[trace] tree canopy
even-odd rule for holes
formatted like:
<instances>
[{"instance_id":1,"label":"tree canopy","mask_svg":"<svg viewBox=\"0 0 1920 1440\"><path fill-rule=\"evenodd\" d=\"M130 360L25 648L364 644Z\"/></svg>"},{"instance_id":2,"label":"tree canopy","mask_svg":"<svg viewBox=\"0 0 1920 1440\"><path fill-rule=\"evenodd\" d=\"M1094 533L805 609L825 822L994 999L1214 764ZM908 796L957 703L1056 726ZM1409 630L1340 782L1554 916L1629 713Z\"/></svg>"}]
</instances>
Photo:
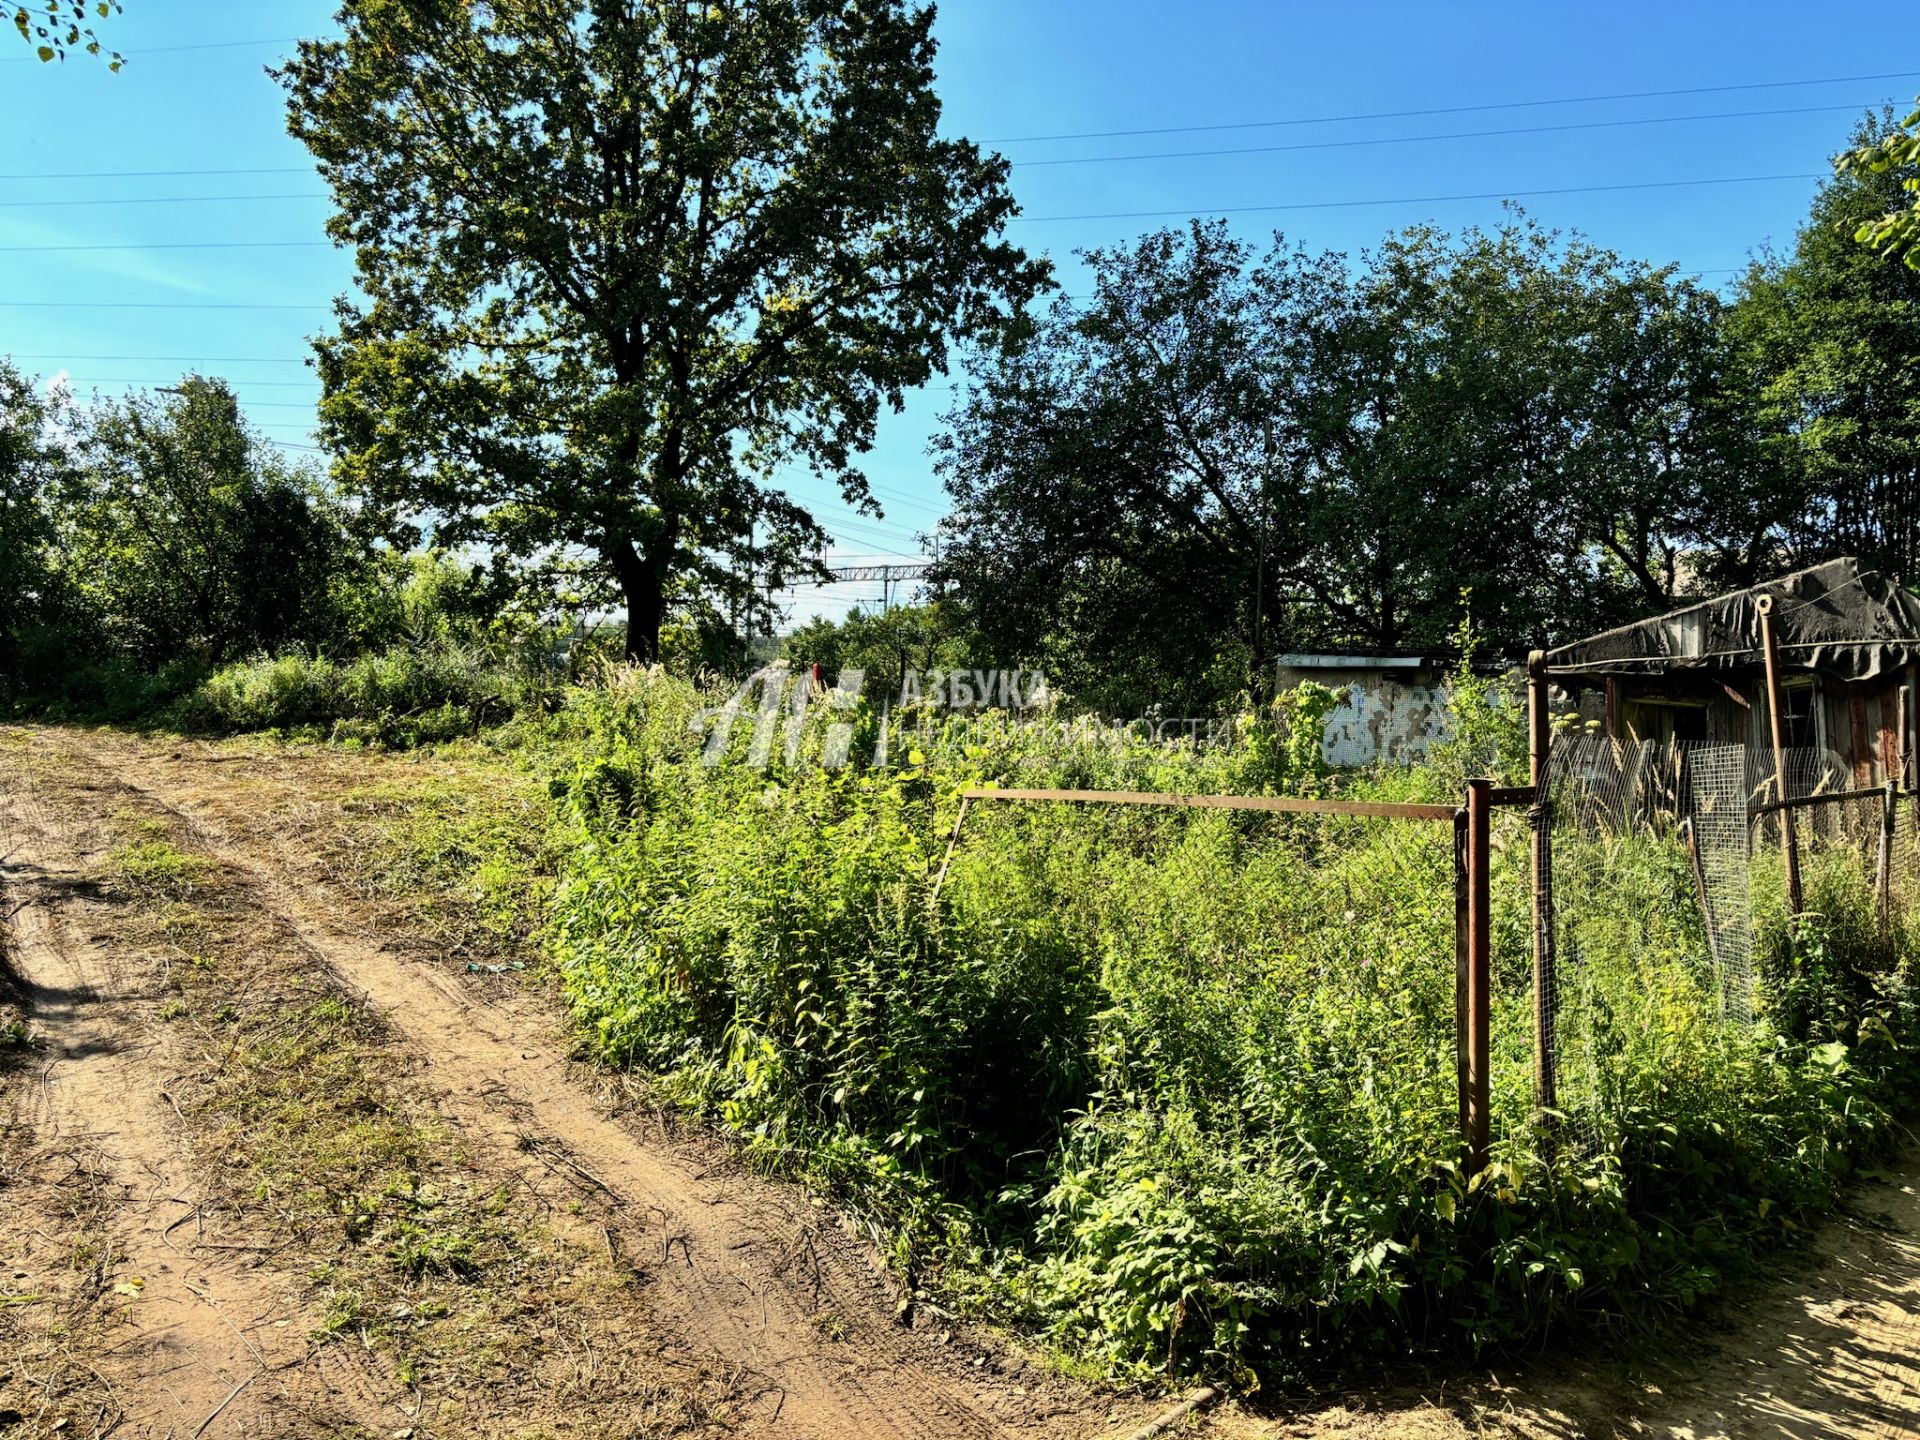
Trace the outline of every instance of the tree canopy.
<instances>
[{"instance_id":1,"label":"tree canopy","mask_svg":"<svg viewBox=\"0 0 1920 1440\"><path fill-rule=\"evenodd\" d=\"M1912 581L1920 581L1920 272L1889 263L1855 241L1854 234L1871 217L1884 214L1905 192L1897 172L1850 168L1823 184L1789 254L1758 259L1743 279L1729 319L1744 369L1729 381L1755 396L1757 429L1767 462L1759 470L1777 521L1782 561L1805 564L1847 553ZM1885 120L1868 119L1852 137L1857 148L1884 132Z\"/></svg>"},{"instance_id":2,"label":"tree canopy","mask_svg":"<svg viewBox=\"0 0 1920 1440\"><path fill-rule=\"evenodd\" d=\"M1047 273L998 236L1013 211L1005 161L938 133L930 10L894 0L730 0L697 7L636 0L347 0L338 40L308 42L282 71L292 132L311 148L338 202L330 233L355 250L360 297L338 301L338 330L318 343L324 433L348 488L432 515L437 537L530 558L577 550L615 586L628 611L627 653L652 660L668 613L736 592L743 568L773 587L812 563L825 537L809 511L772 483L786 465L831 477L855 507L876 509L856 460L870 446L878 413L945 366L949 337L981 340L1005 331Z\"/></svg>"},{"instance_id":3,"label":"tree canopy","mask_svg":"<svg viewBox=\"0 0 1920 1440\"><path fill-rule=\"evenodd\" d=\"M1147 236L1131 248L1089 252L1094 294L1082 305L1060 300L1025 343L984 355L937 451L953 507L942 570L969 602L998 660L1041 660L1068 689L1110 706L1201 703L1258 680L1281 649L1336 645L1388 650L1446 645L1466 589L1490 643L1511 648L1617 622L1672 594L1685 558L1704 553L1730 571L1749 564L1762 544L1740 503L1750 442L1718 298L1692 281L1516 220L1495 231L1403 231L1356 260L1275 243L1260 253L1216 221Z\"/></svg>"},{"instance_id":4,"label":"tree canopy","mask_svg":"<svg viewBox=\"0 0 1920 1440\"><path fill-rule=\"evenodd\" d=\"M62 457L50 439L56 405L32 380L7 361L0 359L0 673L17 666L22 641L36 624L49 618L58 606L53 576L57 562L54 547L56 537L48 497L58 483Z\"/></svg>"},{"instance_id":5,"label":"tree canopy","mask_svg":"<svg viewBox=\"0 0 1920 1440\"><path fill-rule=\"evenodd\" d=\"M150 665L186 660L209 664L329 638L330 588L351 550L346 515L324 499L312 477L300 473L246 427L233 392L221 381L189 376L168 396L140 394L95 408L62 463L61 494L53 512L63 576L83 612L101 618L108 642Z\"/></svg>"},{"instance_id":6,"label":"tree canopy","mask_svg":"<svg viewBox=\"0 0 1920 1440\"><path fill-rule=\"evenodd\" d=\"M864 691L877 705L900 698L910 677L967 666L973 628L969 617L953 601L936 598L917 604L904 604L877 611L855 605L838 623L818 616L782 636L781 655L796 666L820 665L827 676L857 669L864 674Z\"/></svg>"}]
</instances>

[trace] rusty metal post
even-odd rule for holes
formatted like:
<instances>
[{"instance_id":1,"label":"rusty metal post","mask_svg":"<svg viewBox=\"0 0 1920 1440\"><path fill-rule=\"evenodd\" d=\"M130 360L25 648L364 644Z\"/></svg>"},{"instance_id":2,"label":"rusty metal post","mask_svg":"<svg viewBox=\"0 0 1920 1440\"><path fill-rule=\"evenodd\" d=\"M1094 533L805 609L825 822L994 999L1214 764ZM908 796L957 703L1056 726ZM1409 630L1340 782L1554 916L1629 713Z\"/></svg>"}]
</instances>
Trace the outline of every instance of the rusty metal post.
<instances>
[{"instance_id":1,"label":"rusty metal post","mask_svg":"<svg viewBox=\"0 0 1920 1440\"><path fill-rule=\"evenodd\" d=\"M1776 800L1789 800L1785 749L1785 722L1777 638L1774 621L1774 597L1762 594L1754 603L1761 622L1771 737L1776 777ZM1779 812L1790 914L1796 917L1804 910L1794 809L1784 806Z\"/></svg>"},{"instance_id":2,"label":"rusty metal post","mask_svg":"<svg viewBox=\"0 0 1920 1440\"><path fill-rule=\"evenodd\" d=\"M1490 857L1491 782L1483 778L1468 781L1457 876L1459 954L1457 958L1460 1027L1458 1039L1462 1122L1469 1175L1485 1169L1490 1149L1490 1024L1491 992Z\"/></svg>"},{"instance_id":3,"label":"rusty metal post","mask_svg":"<svg viewBox=\"0 0 1920 1440\"><path fill-rule=\"evenodd\" d=\"M1904 711L1902 719L1902 754L1901 782L1907 789L1912 799L1915 825L1920 828L1920 663L1910 663L1907 668L1907 683L1904 689Z\"/></svg>"},{"instance_id":4,"label":"rusty metal post","mask_svg":"<svg viewBox=\"0 0 1920 1440\"><path fill-rule=\"evenodd\" d=\"M1550 798L1547 783L1551 739L1548 676L1545 651L1533 650L1528 659L1529 731L1529 782L1534 791L1531 824L1535 1102L1537 1123L1557 1107L1557 1050L1554 1029L1556 982L1553 928Z\"/></svg>"},{"instance_id":5,"label":"rusty metal post","mask_svg":"<svg viewBox=\"0 0 1920 1440\"><path fill-rule=\"evenodd\" d=\"M1459 1127L1463 1140L1469 1133L1469 1073L1467 1036L1469 1032L1468 994L1469 989L1470 913L1467 854L1468 850L1468 812L1464 804L1454 815L1454 876L1456 931L1456 1076Z\"/></svg>"},{"instance_id":6,"label":"rusty metal post","mask_svg":"<svg viewBox=\"0 0 1920 1440\"><path fill-rule=\"evenodd\" d=\"M1897 783L1889 778L1884 788L1878 846L1876 877L1879 927L1882 935L1887 935L1891 929L1891 883L1893 838L1897 819Z\"/></svg>"}]
</instances>

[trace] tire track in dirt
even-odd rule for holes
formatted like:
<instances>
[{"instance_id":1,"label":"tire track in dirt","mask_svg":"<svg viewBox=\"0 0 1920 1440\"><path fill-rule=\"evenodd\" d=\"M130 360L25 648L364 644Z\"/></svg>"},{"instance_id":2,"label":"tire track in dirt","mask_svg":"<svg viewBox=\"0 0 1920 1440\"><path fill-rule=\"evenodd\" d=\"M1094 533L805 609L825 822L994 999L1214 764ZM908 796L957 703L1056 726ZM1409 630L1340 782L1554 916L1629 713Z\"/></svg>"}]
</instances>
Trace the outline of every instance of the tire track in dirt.
<instances>
[{"instance_id":1,"label":"tire track in dirt","mask_svg":"<svg viewBox=\"0 0 1920 1440\"><path fill-rule=\"evenodd\" d=\"M648 1258L656 1314L698 1349L714 1356L758 1395L754 1418L777 1433L837 1440L884 1436L921 1440L961 1440L1017 1434L1082 1432L1109 1419L1108 1405L1085 1424L1034 1417L1023 1389L970 1380L926 1338L895 1325L884 1288L851 1245L836 1243L812 1215L775 1199L776 1188L737 1178L719 1182L694 1174L607 1115L573 1080L552 1039L552 1020L529 1005L476 1003L430 967L398 957L340 924L341 898L302 878L243 805L204 784L185 783L177 768L137 746L70 732L40 732L120 786L180 818L209 855L249 882L260 899L341 982L360 994L417 1047L446 1115L474 1137L511 1152L533 1150L555 1157L614 1201L629 1255Z\"/></svg>"},{"instance_id":2,"label":"tire track in dirt","mask_svg":"<svg viewBox=\"0 0 1920 1440\"><path fill-rule=\"evenodd\" d=\"M24 813L16 795L5 814L12 844L0 869L0 885L9 899L7 946L46 1057L24 1087L22 1122L41 1146L80 1152L121 1197L119 1222L96 1240L117 1255L111 1353L97 1357L121 1413L114 1432L139 1437L232 1437L281 1433L279 1417L294 1400L310 1408L323 1391L333 1417L389 1426L373 1397L377 1387L348 1362L325 1380L298 1372L311 1358L303 1307L277 1276L213 1246L223 1242L205 1231L200 1187L169 1110L167 1053L151 1024L158 1006L149 970L79 932L89 915L88 876L43 817ZM43 1270L58 1257L17 1231L9 1242L15 1272Z\"/></svg>"}]
</instances>

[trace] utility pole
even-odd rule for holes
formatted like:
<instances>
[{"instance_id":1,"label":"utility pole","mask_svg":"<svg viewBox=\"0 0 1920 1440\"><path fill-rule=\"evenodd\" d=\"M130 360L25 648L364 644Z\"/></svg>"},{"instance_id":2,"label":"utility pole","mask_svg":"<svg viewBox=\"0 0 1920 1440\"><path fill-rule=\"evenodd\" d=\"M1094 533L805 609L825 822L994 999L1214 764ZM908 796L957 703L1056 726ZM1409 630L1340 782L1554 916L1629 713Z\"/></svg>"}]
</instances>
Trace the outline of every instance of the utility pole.
<instances>
[{"instance_id":1,"label":"utility pole","mask_svg":"<svg viewBox=\"0 0 1920 1440\"><path fill-rule=\"evenodd\" d=\"M742 590L746 614L744 635L743 674L753 672L753 629L752 592L754 568L757 562L757 506L750 513L749 544L745 580Z\"/></svg>"}]
</instances>

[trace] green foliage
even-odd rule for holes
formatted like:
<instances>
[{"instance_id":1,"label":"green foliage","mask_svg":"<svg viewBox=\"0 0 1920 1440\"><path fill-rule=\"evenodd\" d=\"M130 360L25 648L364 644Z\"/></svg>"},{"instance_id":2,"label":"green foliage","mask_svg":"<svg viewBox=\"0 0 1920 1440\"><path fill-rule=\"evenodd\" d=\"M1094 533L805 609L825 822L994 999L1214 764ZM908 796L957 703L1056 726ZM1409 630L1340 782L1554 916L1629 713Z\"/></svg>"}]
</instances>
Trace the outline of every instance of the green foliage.
<instances>
[{"instance_id":1,"label":"green foliage","mask_svg":"<svg viewBox=\"0 0 1920 1440\"><path fill-rule=\"evenodd\" d=\"M654 660L670 610L766 607L765 592L813 564L825 537L811 514L770 481L792 463L836 480L849 503L873 508L854 457L871 446L878 414L945 365L948 336L987 336L1009 325L1047 273L999 236L1013 209L1005 161L939 132L931 9L900 0L836 7L785 0L731 6L611 6L572 0L347 1L337 15L339 38L308 41L282 70L291 129L321 164L338 204L329 232L355 252L360 295L339 300L340 330L318 342L324 431L351 486L381 500L437 513L438 536L520 559L578 547L627 605L629 654Z\"/></svg>"},{"instance_id":2,"label":"green foliage","mask_svg":"<svg viewBox=\"0 0 1920 1440\"><path fill-rule=\"evenodd\" d=\"M1476 665L1484 649L1484 637L1471 616L1471 592L1461 596L1462 617L1452 637L1456 661L1449 679L1446 706L1446 738L1434 748L1430 765L1447 786L1456 790L1470 778L1491 777L1504 783L1525 783L1528 769L1528 735L1524 691L1511 674L1487 673Z\"/></svg>"},{"instance_id":3,"label":"green foliage","mask_svg":"<svg viewBox=\"0 0 1920 1440\"><path fill-rule=\"evenodd\" d=\"M63 388L48 389L0 361L0 686L13 700L122 720L152 714L191 688L212 668L247 652L343 643L381 643L380 596L401 591L408 564L383 548L379 515L338 505L313 472L291 467L247 425L225 383L190 375L171 391L79 406Z\"/></svg>"},{"instance_id":4,"label":"green foliage","mask_svg":"<svg viewBox=\"0 0 1920 1440\"><path fill-rule=\"evenodd\" d=\"M935 600L921 605L901 605L882 612L870 612L857 605L838 623L818 617L781 637L781 655L798 668L818 664L829 677L857 668L865 674L864 693L876 703L901 700L909 673L920 675L967 666L971 629L964 612L953 601Z\"/></svg>"},{"instance_id":5,"label":"green foliage","mask_svg":"<svg viewBox=\"0 0 1920 1440\"><path fill-rule=\"evenodd\" d=\"M121 0L31 0L12 6L12 22L21 38L34 48L37 58L43 62L64 60L68 51L78 49L90 55L100 55L103 49L88 22L93 18L105 19L122 12ZM119 52L107 52L110 70L117 72L124 62Z\"/></svg>"},{"instance_id":6,"label":"green foliage","mask_svg":"<svg viewBox=\"0 0 1920 1440\"><path fill-rule=\"evenodd\" d=\"M560 876L545 934L594 1056L651 1075L660 1095L720 1120L760 1159L828 1182L885 1231L912 1284L1041 1328L1071 1353L1112 1372L1282 1372L1366 1353L1501 1343L1600 1313L1688 1306L1833 1200L1856 1158L1883 1140L1920 1022L1904 986L1914 935L1867 943L1863 890L1836 859L1809 882L1825 906L1817 999L1763 987L1755 1026L1723 1024L1685 851L1671 835L1634 836L1568 854L1569 959L1564 1145L1550 1158L1533 1144L1526 845L1509 834L1495 849L1495 1166L1477 1178L1461 1174L1455 1103L1452 835L1446 826L1337 817L974 804L935 904L931 900L963 786L988 782L1229 793L1264 790L1432 799L1454 793L1444 772L1327 775L1317 741L1330 691L1308 686L1238 725L1233 749L1151 744L1121 733L1040 740L1013 730L930 728L894 737L894 769L744 764L745 724L719 766L702 764L702 718L719 699L657 672L620 672L554 719ZM1488 684L1467 670L1459 705L1479 708L1495 754L1511 743ZM800 756L817 760L822 713L806 729ZM871 755L876 725L861 715L855 753Z\"/></svg>"},{"instance_id":7,"label":"green foliage","mask_svg":"<svg viewBox=\"0 0 1920 1440\"><path fill-rule=\"evenodd\" d=\"M515 651L445 639L417 646L394 646L341 661L295 653L232 665L211 674L171 710L170 717L190 728L221 731L320 730L335 739L398 745L428 744L469 735L518 715L536 714L558 705L569 676L552 658L552 637L535 635Z\"/></svg>"},{"instance_id":8,"label":"green foliage","mask_svg":"<svg viewBox=\"0 0 1920 1440\"><path fill-rule=\"evenodd\" d=\"M1757 400L1753 420L1762 455L1745 499L1736 491L1728 515L1754 532L1778 535L1778 553L1801 565L1843 554L1909 580L1920 572L1920 513L1909 483L1920 462L1920 272L1883 261L1851 238L1856 228L1903 197L1899 174L1850 168L1822 186L1789 254L1765 257L1750 268L1727 322ZM1884 133L1883 124L1869 120L1854 133L1855 145L1867 145ZM1751 572L1729 575L1708 563L1709 576L1746 580Z\"/></svg>"},{"instance_id":9,"label":"green foliage","mask_svg":"<svg viewBox=\"0 0 1920 1440\"><path fill-rule=\"evenodd\" d=\"M132 894L147 899L183 899L190 895L195 881L206 867L202 859L179 851L163 837L150 837L117 847L108 860L117 881Z\"/></svg>"},{"instance_id":10,"label":"green foliage","mask_svg":"<svg viewBox=\"0 0 1920 1440\"><path fill-rule=\"evenodd\" d=\"M1851 172L1894 177L1903 191L1915 197L1911 203L1859 223L1853 237L1883 257L1901 260L1909 269L1920 270L1920 107L1895 125L1888 125L1884 134L1841 155L1835 162L1838 174Z\"/></svg>"},{"instance_id":11,"label":"green foliage","mask_svg":"<svg viewBox=\"0 0 1920 1440\"><path fill-rule=\"evenodd\" d=\"M0 674L17 675L38 630L63 617L62 593L57 580L56 529L48 499L60 472L60 457L51 439L51 425L60 407L12 364L0 359Z\"/></svg>"},{"instance_id":12,"label":"green foliage","mask_svg":"<svg viewBox=\"0 0 1920 1440\"><path fill-rule=\"evenodd\" d=\"M941 568L973 610L995 664L1041 664L1066 690L1110 712L1213 705L1262 681L1277 651L1334 645L1387 651L1444 645L1461 588L1476 592L1491 645L1509 653L1664 607L1680 583L1680 555L1698 549L1759 557L1743 511L1726 513L1721 492L1750 482L1744 388L1712 292L1674 273L1517 220L1490 231L1405 230L1358 258L1305 252L1277 238L1264 254L1212 221L1087 254L1094 292L1082 302L1059 301L1020 345L978 357L971 387L935 447L954 509Z\"/></svg>"},{"instance_id":13,"label":"green foliage","mask_svg":"<svg viewBox=\"0 0 1920 1440\"><path fill-rule=\"evenodd\" d=\"M252 650L323 639L334 618L325 600L348 543L343 516L331 510L312 479L286 468L274 450L247 430L232 392L221 382L190 376L167 398L146 395L100 405L89 418L58 514L61 557L67 581L116 649L148 667L186 656L213 665Z\"/></svg>"}]
</instances>

